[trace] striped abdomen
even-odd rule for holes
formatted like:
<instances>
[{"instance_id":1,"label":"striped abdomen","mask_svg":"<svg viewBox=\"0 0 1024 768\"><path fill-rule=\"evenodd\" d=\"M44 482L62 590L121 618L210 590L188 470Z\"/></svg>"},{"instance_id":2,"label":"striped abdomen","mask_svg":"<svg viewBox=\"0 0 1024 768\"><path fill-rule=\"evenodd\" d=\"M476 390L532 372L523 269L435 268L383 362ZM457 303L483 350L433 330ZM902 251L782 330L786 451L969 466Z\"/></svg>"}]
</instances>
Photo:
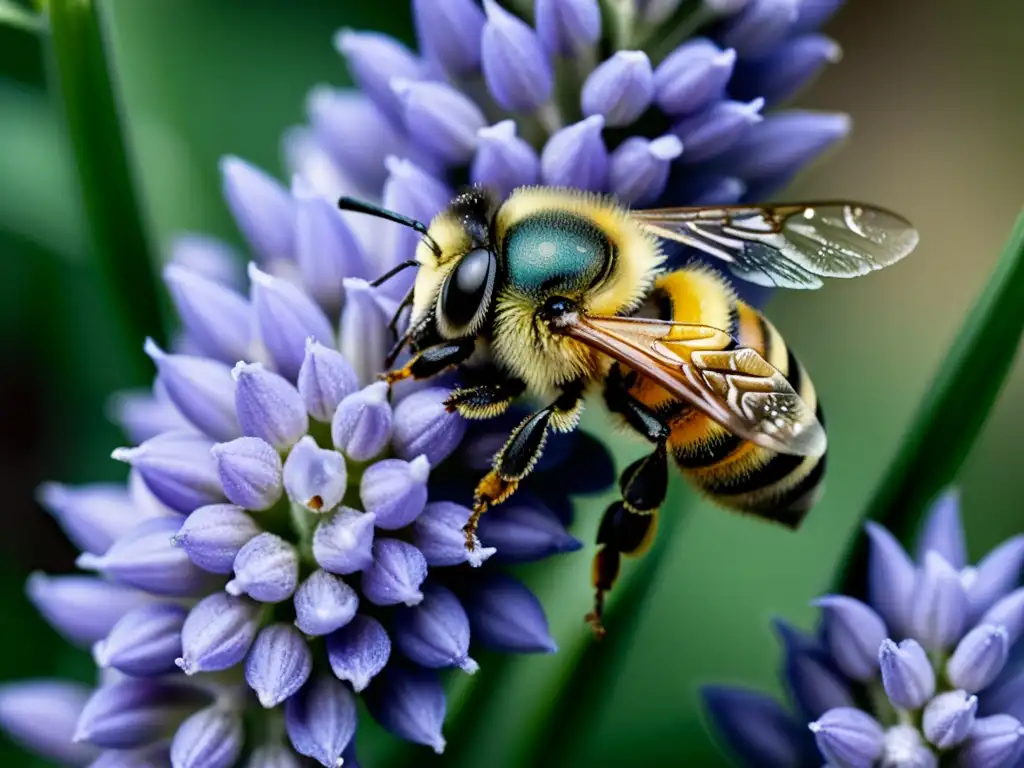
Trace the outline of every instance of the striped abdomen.
<instances>
[{"instance_id":1,"label":"striped abdomen","mask_svg":"<svg viewBox=\"0 0 1024 768\"><path fill-rule=\"evenodd\" d=\"M777 453L735 436L686 403L676 399L642 378L634 383L630 391L665 417L672 430L668 444L680 469L697 488L721 505L796 527L818 497L826 465L826 457L805 457ZM776 329L761 313L737 299L728 284L716 273L697 267L690 267L659 277L645 312L673 321L703 324L729 331L741 346L753 348L782 373L824 426L824 421L813 384Z\"/></svg>"}]
</instances>

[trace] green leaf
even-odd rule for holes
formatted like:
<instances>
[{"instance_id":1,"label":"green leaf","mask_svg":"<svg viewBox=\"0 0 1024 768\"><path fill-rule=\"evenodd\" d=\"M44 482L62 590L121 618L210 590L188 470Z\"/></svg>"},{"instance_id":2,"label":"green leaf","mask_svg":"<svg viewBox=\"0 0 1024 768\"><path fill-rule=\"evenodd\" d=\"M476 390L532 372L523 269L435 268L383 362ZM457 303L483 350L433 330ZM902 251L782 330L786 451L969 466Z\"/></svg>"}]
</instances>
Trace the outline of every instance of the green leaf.
<instances>
[{"instance_id":1,"label":"green leaf","mask_svg":"<svg viewBox=\"0 0 1024 768\"><path fill-rule=\"evenodd\" d=\"M101 270L109 300L116 308L124 343L136 344L145 334L163 341L163 297L154 278L155 260L146 228L146 215L139 198L122 119L121 108L108 49L103 6L90 0L53 0L49 4L50 29L49 62L53 88L62 109L78 177L92 243L92 255ZM143 380L142 358L139 354L139 381Z\"/></svg>"},{"instance_id":2,"label":"green leaf","mask_svg":"<svg viewBox=\"0 0 1024 768\"><path fill-rule=\"evenodd\" d=\"M989 282L972 309L940 366L934 381L909 428L901 446L869 504L865 518L883 524L898 537L907 540L931 500L952 481L974 445L1008 375L1024 330L1024 211L1017 220ZM862 586L868 550L866 536L857 536L840 577L841 591L852 595Z\"/></svg>"},{"instance_id":3,"label":"green leaf","mask_svg":"<svg viewBox=\"0 0 1024 768\"><path fill-rule=\"evenodd\" d=\"M39 32L45 30L45 24L42 17L19 6L10 0L0 0L0 23L32 32Z\"/></svg>"}]
</instances>

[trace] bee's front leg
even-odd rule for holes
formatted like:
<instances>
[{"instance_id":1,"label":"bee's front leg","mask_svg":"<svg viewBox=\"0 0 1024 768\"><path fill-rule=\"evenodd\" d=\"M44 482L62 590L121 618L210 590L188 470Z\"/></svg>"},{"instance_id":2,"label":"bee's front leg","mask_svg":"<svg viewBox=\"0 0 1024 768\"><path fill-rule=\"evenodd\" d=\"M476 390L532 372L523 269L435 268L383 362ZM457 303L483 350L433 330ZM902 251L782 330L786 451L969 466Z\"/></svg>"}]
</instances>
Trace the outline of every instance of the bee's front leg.
<instances>
[{"instance_id":1,"label":"bee's front leg","mask_svg":"<svg viewBox=\"0 0 1024 768\"><path fill-rule=\"evenodd\" d=\"M445 406L449 412L457 412L466 419L489 419L502 415L525 390L525 383L520 380L507 377L496 369L487 373L484 380L473 386L455 389L445 401Z\"/></svg>"},{"instance_id":2,"label":"bee's front leg","mask_svg":"<svg viewBox=\"0 0 1024 768\"><path fill-rule=\"evenodd\" d=\"M550 405L527 417L514 429L505 445L494 457L493 468L479 483L474 494L474 501L472 513L464 529L467 549L472 550L477 547L476 530L480 517L491 507L504 501L513 494L522 480L530 474L542 454L549 428L562 432L572 431L578 423L583 406L583 381L575 381L563 386L560 396Z\"/></svg>"},{"instance_id":3,"label":"bee's front leg","mask_svg":"<svg viewBox=\"0 0 1024 768\"><path fill-rule=\"evenodd\" d=\"M429 378L466 361L474 353L476 342L475 338L466 338L447 341L427 347L416 354L402 367L383 374L381 378L390 385L409 378L420 379Z\"/></svg>"}]
</instances>

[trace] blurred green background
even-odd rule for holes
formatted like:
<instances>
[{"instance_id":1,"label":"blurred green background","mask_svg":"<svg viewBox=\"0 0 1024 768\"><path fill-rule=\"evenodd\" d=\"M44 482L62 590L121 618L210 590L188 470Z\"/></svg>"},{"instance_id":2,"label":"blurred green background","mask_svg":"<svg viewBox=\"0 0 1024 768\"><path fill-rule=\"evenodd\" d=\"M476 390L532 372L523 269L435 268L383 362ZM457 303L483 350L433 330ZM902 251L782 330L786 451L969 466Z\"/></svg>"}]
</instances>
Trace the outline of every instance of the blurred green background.
<instances>
[{"instance_id":1,"label":"blurred green background","mask_svg":"<svg viewBox=\"0 0 1024 768\"><path fill-rule=\"evenodd\" d=\"M811 626L810 598L827 589L869 496L950 340L990 270L1024 197L1024 105L1003 83L1024 67L1024 49L1017 44L1024 6L991 3L982 14L957 0L852 0L826 30L843 45L846 57L797 100L803 106L849 111L856 127L849 143L799 178L786 197L858 197L902 211L921 229L923 243L909 260L884 273L817 292L776 296L768 312L812 372L829 416L831 451L827 494L797 535L697 504L677 480L670 505L688 510L628 642L628 660L589 707L587 727L571 731L560 765L720 764L700 717L696 688L705 681L738 682L775 691L778 653L767 622L777 615ZM23 598L22 580L32 569L71 570L74 553L33 499L35 485L46 478L77 482L121 477L124 470L106 457L122 439L103 414L112 390L146 383L140 344L127 349L116 343L111 310L99 296L65 144L47 94L40 42L27 32L0 27L0 476L7 494L0 510L0 680L42 674L92 675L87 658L66 648ZM304 94L314 83L344 84L345 68L330 46L330 34L340 26L381 29L410 38L407 3L360 0L111 0L115 57L137 169L153 231L160 242L184 228L239 239L220 200L216 159L231 152L280 174L279 137L284 128L302 120ZM519 766L530 735L544 728L563 678L587 640L580 618L590 604L589 565L602 498L584 500L575 532L589 547L527 574L544 602L563 652L554 657L516 659L498 670L482 669L475 684L500 688L441 762L419 751L420 764ZM1019 364L960 480L972 556L1021 530L1024 517L1018 443L1024 424L1024 371ZM0 740L0 766L42 765ZM373 737L361 756L373 768L396 755ZM600 432L602 416L593 409L586 426Z\"/></svg>"}]
</instances>

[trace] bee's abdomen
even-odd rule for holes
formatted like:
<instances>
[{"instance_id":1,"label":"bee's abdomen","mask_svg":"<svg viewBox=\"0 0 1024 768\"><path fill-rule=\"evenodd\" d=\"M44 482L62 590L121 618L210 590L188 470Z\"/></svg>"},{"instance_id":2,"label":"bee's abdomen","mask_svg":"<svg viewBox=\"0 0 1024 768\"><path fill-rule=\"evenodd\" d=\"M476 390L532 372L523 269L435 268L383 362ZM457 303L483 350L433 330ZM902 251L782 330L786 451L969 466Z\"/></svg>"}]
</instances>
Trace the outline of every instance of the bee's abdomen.
<instances>
[{"instance_id":1,"label":"bee's abdomen","mask_svg":"<svg viewBox=\"0 0 1024 768\"><path fill-rule=\"evenodd\" d=\"M741 439L685 403L672 399L653 402L649 391L635 393L662 413L671 427L669 444L679 469L703 493L722 506L796 527L819 496L826 465L826 457L804 457L778 453ZM680 322L701 323L722 328L726 321L740 345L755 349L782 373L824 426L824 420L813 384L779 333L761 313L735 298L724 280L716 290L709 290L706 272L683 270L659 279L655 292L660 316ZM700 304L686 300L695 290L691 280L700 280Z\"/></svg>"}]
</instances>

